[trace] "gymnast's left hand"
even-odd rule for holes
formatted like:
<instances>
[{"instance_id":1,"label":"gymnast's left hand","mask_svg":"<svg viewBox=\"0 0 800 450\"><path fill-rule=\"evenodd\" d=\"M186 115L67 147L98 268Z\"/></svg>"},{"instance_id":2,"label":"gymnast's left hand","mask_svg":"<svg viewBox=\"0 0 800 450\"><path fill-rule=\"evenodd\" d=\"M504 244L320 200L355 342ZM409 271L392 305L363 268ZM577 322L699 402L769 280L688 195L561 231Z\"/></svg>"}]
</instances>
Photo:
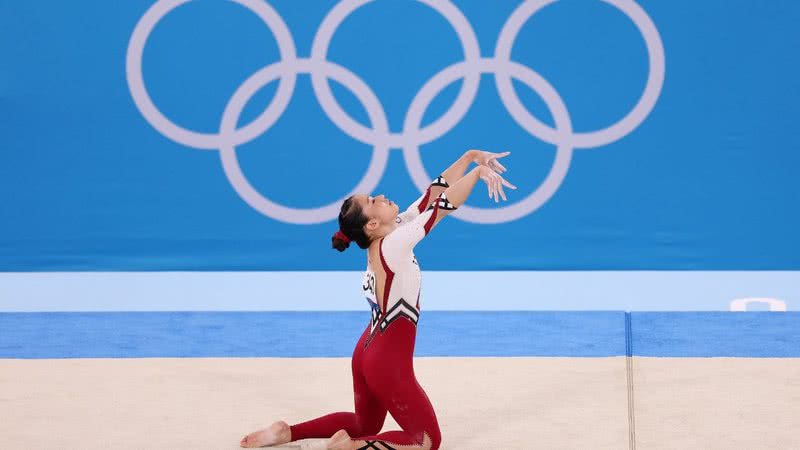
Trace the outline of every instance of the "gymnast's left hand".
<instances>
[{"instance_id":1,"label":"gymnast's left hand","mask_svg":"<svg viewBox=\"0 0 800 450\"><path fill-rule=\"evenodd\" d=\"M481 166L485 166L500 174L504 173L507 169L500 163L497 160L509 155L511 152L494 153L492 152L477 150L471 150L473 153L473 162Z\"/></svg>"}]
</instances>

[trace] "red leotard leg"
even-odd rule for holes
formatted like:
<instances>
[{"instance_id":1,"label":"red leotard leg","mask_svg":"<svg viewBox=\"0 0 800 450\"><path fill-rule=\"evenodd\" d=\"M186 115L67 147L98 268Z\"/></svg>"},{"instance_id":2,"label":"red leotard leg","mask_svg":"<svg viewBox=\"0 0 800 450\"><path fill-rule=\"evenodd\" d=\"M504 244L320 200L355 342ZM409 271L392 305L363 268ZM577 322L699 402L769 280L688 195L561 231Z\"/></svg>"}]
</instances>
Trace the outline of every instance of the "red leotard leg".
<instances>
[{"instance_id":1,"label":"red leotard leg","mask_svg":"<svg viewBox=\"0 0 800 450\"><path fill-rule=\"evenodd\" d=\"M360 449L434 450L439 448L441 437L437 419L430 400L416 379L413 368L413 356L416 327L410 320L399 318L389 325L383 333L378 331L364 353L362 366L369 388L392 415L403 431L391 431L375 435L366 436L352 435Z\"/></svg>"},{"instance_id":2,"label":"red leotard leg","mask_svg":"<svg viewBox=\"0 0 800 450\"><path fill-rule=\"evenodd\" d=\"M347 431L349 435L354 436L366 435L378 433L383 425L387 412L375 395L370 392L363 374L360 369L363 356L364 344L369 334L369 327L361 337L354 351L351 363L353 378L355 413L345 412L332 413L312 420L291 426L291 432L292 440L298 440L310 438L329 438L337 431L343 429Z\"/></svg>"}]
</instances>

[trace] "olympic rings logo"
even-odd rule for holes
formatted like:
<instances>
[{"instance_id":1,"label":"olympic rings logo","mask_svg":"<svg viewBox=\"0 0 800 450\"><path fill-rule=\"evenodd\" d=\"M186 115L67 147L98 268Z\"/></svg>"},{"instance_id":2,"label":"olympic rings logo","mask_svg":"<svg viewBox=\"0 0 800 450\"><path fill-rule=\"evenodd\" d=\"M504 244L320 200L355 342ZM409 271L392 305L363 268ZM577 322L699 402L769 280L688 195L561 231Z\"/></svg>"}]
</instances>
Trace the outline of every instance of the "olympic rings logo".
<instances>
[{"instance_id":1,"label":"olympic rings logo","mask_svg":"<svg viewBox=\"0 0 800 450\"><path fill-rule=\"evenodd\" d=\"M418 0L443 16L457 33L465 59L443 69L426 82L413 99L405 117L401 133L390 133L385 111L379 99L367 84L350 70L326 59L329 45L339 25L353 12L372 0L343 0L328 13L314 36L310 58L298 57L292 35L281 17L269 4L259 0L232 0L253 12L268 26L277 41L281 59L255 72L236 90L223 110L218 133L201 133L184 128L171 121L156 108L145 87L142 72L142 57L145 44L155 25L171 11L190 0L158 0L140 19L131 35L126 58L126 76L133 100L145 119L158 131L175 142L198 149L219 151L225 175L242 199L264 215L285 222L300 224L322 223L337 218L341 200L357 192L370 193L376 188L385 170L390 149L401 149L413 182L423 192L433 177L422 164L419 147L435 140L452 130L469 110L477 94L482 74L493 74L500 99L515 121L531 135L558 148L553 165L541 185L523 200L501 208L491 209L462 206L454 215L460 219L477 223L503 223L526 216L544 204L557 190L567 173L574 150L600 147L621 139L641 124L655 105L663 85L665 68L664 49L658 30L644 10L634 0L602 0L626 14L639 30L647 47L649 70L646 85L635 107L619 121L603 129L589 132L573 132L569 113L560 96L544 78L532 69L511 60L511 52L518 33L531 16L556 0L525 0L511 15L501 30L493 57L482 57L474 30L462 12L449 0ZM254 139L268 130L288 107L299 74L310 74L312 87L323 110L336 126L349 136L373 147L373 154L366 173L354 189L339 200L321 207L306 209L288 207L267 199L254 188L242 173L235 148ZM535 91L544 101L554 119L554 128L542 123L523 106L512 85L512 78L520 81ZM352 92L367 112L371 127L364 126L344 111L332 94L328 79L333 79ZM244 107L254 94L275 79L279 82L275 95L268 106L251 122L237 129L237 124ZM447 112L425 127L421 127L423 115L436 96L449 85L459 80L464 80L456 99Z\"/></svg>"}]
</instances>

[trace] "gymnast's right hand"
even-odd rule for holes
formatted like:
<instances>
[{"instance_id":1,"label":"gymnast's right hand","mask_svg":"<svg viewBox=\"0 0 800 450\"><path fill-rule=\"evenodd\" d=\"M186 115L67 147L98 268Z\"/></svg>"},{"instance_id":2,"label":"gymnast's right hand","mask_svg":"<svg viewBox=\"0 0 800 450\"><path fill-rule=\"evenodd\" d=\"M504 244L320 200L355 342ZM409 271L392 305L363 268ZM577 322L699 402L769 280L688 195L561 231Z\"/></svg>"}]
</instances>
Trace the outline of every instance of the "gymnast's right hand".
<instances>
[{"instance_id":1,"label":"gymnast's right hand","mask_svg":"<svg viewBox=\"0 0 800 450\"><path fill-rule=\"evenodd\" d=\"M517 189L516 187L507 181L492 169L486 166L478 166L478 172L479 178L483 180L487 185L489 197L494 198L495 202L498 202L498 196L507 202L507 199L503 189L503 186L513 189Z\"/></svg>"}]
</instances>

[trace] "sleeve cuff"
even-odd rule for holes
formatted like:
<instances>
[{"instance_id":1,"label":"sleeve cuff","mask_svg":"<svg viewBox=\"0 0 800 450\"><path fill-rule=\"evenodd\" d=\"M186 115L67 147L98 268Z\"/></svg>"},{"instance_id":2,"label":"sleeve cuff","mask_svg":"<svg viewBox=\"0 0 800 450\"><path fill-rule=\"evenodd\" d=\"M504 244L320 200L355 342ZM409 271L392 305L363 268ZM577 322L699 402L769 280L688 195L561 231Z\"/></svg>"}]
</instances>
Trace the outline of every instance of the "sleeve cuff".
<instances>
[{"instance_id":1,"label":"sleeve cuff","mask_svg":"<svg viewBox=\"0 0 800 450\"><path fill-rule=\"evenodd\" d=\"M444 187L446 188L450 186L449 185L443 176L439 175L431 184L431 186L435 186Z\"/></svg>"}]
</instances>

